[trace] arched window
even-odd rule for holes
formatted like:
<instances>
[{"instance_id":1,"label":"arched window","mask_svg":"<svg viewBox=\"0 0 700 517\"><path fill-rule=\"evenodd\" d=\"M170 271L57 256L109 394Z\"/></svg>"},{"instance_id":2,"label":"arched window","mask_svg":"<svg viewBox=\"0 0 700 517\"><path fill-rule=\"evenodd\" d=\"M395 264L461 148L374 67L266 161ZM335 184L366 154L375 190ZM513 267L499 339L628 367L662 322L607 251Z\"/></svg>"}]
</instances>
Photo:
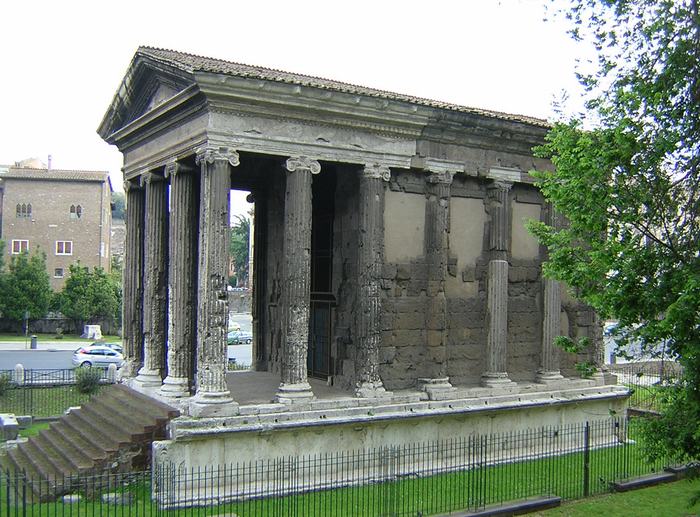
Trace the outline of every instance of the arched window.
<instances>
[{"instance_id":1,"label":"arched window","mask_svg":"<svg viewBox=\"0 0 700 517\"><path fill-rule=\"evenodd\" d=\"M18 218L22 217L21 206L22 205L18 203L16 207L16 217Z\"/></svg>"},{"instance_id":2,"label":"arched window","mask_svg":"<svg viewBox=\"0 0 700 517\"><path fill-rule=\"evenodd\" d=\"M78 219L81 217L82 213L82 209L81 205L71 205L70 210L70 218L73 219Z\"/></svg>"},{"instance_id":3,"label":"arched window","mask_svg":"<svg viewBox=\"0 0 700 517\"><path fill-rule=\"evenodd\" d=\"M32 214L32 206L30 202L28 205L27 203L26 216L26 217L31 218Z\"/></svg>"},{"instance_id":4,"label":"arched window","mask_svg":"<svg viewBox=\"0 0 700 517\"><path fill-rule=\"evenodd\" d=\"M82 214L82 209L81 205L77 205L76 210L77 219L78 218L80 218Z\"/></svg>"}]
</instances>

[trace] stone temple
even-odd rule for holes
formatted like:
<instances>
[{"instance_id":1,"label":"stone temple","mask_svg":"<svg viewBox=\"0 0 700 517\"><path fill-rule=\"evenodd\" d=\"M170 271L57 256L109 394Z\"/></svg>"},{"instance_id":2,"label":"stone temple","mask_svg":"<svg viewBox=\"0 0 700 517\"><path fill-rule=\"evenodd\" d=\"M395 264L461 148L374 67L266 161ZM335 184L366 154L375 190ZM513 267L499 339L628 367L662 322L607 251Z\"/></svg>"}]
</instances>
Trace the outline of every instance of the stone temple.
<instances>
[{"instance_id":1,"label":"stone temple","mask_svg":"<svg viewBox=\"0 0 700 517\"><path fill-rule=\"evenodd\" d=\"M523 226L527 220L556 220L527 171L552 165L533 156L532 147L542 143L549 126L545 121L525 116L476 109L328 80L143 46L136 53L99 128L99 134L123 153L127 202L124 291L124 340L127 359L122 382L179 407L185 415L170 423L169 439L154 446L155 458L174 458L192 466L306 452L366 447L601 418L624 407L627 392L602 371L585 380L575 371L574 362L587 360L602 366L600 325L595 313L571 297L565 287L540 275L546 252ZM252 371L227 373L226 347L229 198L230 189L249 190L255 203L253 329ZM588 337L598 346L588 356L568 357L553 345L557 335Z\"/></svg>"}]
</instances>

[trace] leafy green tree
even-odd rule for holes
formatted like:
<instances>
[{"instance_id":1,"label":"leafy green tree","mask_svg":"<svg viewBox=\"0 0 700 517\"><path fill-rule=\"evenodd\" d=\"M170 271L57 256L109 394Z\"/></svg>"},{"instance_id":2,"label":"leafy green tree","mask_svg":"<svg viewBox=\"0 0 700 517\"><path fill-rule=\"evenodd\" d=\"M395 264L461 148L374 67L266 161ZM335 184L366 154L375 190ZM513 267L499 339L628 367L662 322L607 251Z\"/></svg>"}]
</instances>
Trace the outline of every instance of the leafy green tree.
<instances>
[{"instance_id":1,"label":"leafy green tree","mask_svg":"<svg viewBox=\"0 0 700 517\"><path fill-rule=\"evenodd\" d=\"M125 215L125 194L122 192L113 192L111 197L112 207L112 219L124 219Z\"/></svg>"},{"instance_id":2,"label":"leafy green tree","mask_svg":"<svg viewBox=\"0 0 700 517\"><path fill-rule=\"evenodd\" d=\"M571 0L566 16L572 21L573 38L592 42L599 58L593 72L579 75L588 95L587 114L557 123L536 153L551 160L557 170L536 172L544 195L568 221L561 229L533 223L531 229L550 250L544 273L565 282L605 317L615 317L628 332L628 339L641 340L648 348L667 340L671 350L685 366L685 381L681 390L670 397L663 417L647 422L646 444L651 455L672 452L683 460L700 458L700 190L700 20L697 0Z\"/></svg>"},{"instance_id":3,"label":"leafy green tree","mask_svg":"<svg viewBox=\"0 0 700 517\"><path fill-rule=\"evenodd\" d=\"M235 268L237 281L241 282L243 285L247 285L248 275L250 232L250 220L248 217L237 215L235 224L231 227L230 238L230 254Z\"/></svg>"},{"instance_id":4,"label":"leafy green tree","mask_svg":"<svg viewBox=\"0 0 700 517\"><path fill-rule=\"evenodd\" d=\"M92 272L86 267L79 264L70 265L70 274L58 298L61 312L67 317L73 320L76 326L76 330L80 331L85 323L91 323L103 318L111 319L117 318L121 302L121 286L116 278L108 274L101 268L94 268Z\"/></svg>"},{"instance_id":5,"label":"leafy green tree","mask_svg":"<svg viewBox=\"0 0 700 517\"><path fill-rule=\"evenodd\" d=\"M26 313L28 312L29 319L38 319L47 315L52 294L49 280L49 276L46 270L46 256L42 253L35 253L30 255L26 252L12 257L7 271L0 272L0 287L2 300L3 316L17 322L17 327L20 331Z\"/></svg>"}]
</instances>

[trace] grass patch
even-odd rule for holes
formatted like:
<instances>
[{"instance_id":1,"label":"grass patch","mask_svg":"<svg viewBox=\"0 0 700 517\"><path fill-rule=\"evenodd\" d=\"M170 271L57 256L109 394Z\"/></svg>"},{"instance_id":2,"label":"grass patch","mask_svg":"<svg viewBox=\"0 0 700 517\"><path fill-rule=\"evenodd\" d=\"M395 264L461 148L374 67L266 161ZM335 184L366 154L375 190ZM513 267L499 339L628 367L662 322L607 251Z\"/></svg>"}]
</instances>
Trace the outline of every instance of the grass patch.
<instances>
[{"instance_id":1,"label":"grass patch","mask_svg":"<svg viewBox=\"0 0 700 517\"><path fill-rule=\"evenodd\" d=\"M603 495L585 500L567 503L558 508L531 514L532 516L549 517L565 516L570 517L585 517L598 516L602 517L621 516L650 517L667 517L697 515L700 511L700 502L690 506L691 498L700 492L700 479L684 480L629 492Z\"/></svg>"},{"instance_id":2,"label":"grass patch","mask_svg":"<svg viewBox=\"0 0 700 517\"><path fill-rule=\"evenodd\" d=\"M38 422L33 424L25 429L19 429L19 436L27 438L37 435L41 431L48 428L50 426L50 422Z\"/></svg>"},{"instance_id":3,"label":"grass patch","mask_svg":"<svg viewBox=\"0 0 700 517\"><path fill-rule=\"evenodd\" d=\"M30 342L31 335L36 335L39 342L43 343L50 342L55 342L60 343L64 341L92 343L96 341L113 342L121 342L123 338L113 335L105 335L99 340L83 338L76 334L64 334L62 339L56 339L56 333L41 334L33 333L28 336L20 335L13 333L0 333L0 342Z\"/></svg>"},{"instance_id":4,"label":"grass patch","mask_svg":"<svg viewBox=\"0 0 700 517\"><path fill-rule=\"evenodd\" d=\"M17 387L7 390L0 400L0 412L21 415L30 415L34 417L54 417L62 415L68 408L85 404L92 395L80 393L75 385L65 385L63 386L27 386Z\"/></svg>"}]
</instances>

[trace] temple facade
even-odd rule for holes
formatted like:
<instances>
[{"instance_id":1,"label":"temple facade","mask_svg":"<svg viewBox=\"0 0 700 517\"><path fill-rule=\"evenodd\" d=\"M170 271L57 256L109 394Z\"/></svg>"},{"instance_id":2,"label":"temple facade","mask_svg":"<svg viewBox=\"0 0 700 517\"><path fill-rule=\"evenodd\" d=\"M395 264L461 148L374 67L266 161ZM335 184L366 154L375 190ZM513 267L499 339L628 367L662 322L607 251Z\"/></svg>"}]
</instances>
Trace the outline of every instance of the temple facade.
<instances>
[{"instance_id":1,"label":"temple facade","mask_svg":"<svg viewBox=\"0 0 700 517\"><path fill-rule=\"evenodd\" d=\"M124 154L124 180L127 200L125 262L124 262L124 354L128 357L121 377L133 386L180 404L191 417L241 415L241 400L227 377L226 332L230 189L250 190L255 203L254 260L253 260L253 371L274 374L279 381L268 402L281 408L311 407L316 397L310 378L371 404L371 401L397 401L397 394L410 393L419 401L462 399L597 386L598 393L615 400L623 395L600 390L610 379L602 373L582 381L573 365L582 359L601 365L600 345L586 357L564 357L553 344L556 336L587 337L599 345L602 333L594 312L574 300L558 282L544 278L540 270L547 253L525 229L526 220L554 222L556 218L527 171L552 167L548 162L533 157L532 147L542 143L548 128L545 120L471 108L167 50L139 47L98 131Z\"/></svg>"}]
</instances>

